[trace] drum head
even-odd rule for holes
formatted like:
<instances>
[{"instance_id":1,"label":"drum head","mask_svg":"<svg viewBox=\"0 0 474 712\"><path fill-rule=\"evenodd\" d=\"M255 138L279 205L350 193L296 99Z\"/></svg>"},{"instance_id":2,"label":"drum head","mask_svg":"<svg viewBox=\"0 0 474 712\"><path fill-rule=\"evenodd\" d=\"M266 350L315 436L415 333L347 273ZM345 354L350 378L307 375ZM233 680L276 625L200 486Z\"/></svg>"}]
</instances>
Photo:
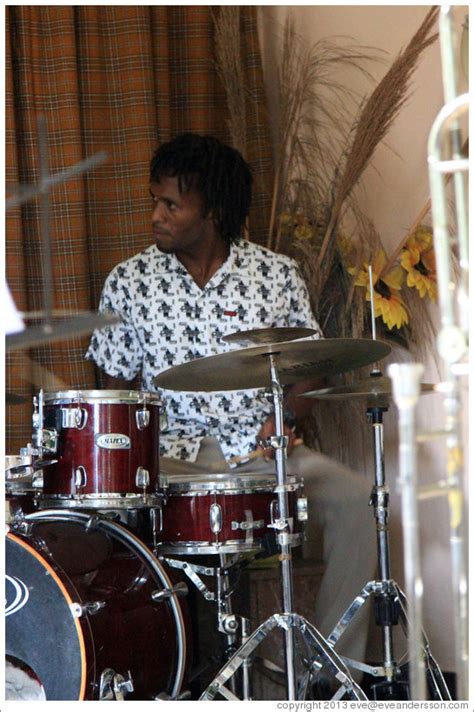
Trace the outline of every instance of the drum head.
<instances>
[{"instance_id":1,"label":"drum head","mask_svg":"<svg viewBox=\"0 0 474 712\"><path fill-rule=\"evenodd\" d=\"M155 596L165 589L172 589L173 583L159 561L148 548L127 529L104 517L77 512L48 511L32 514L24 519L29 533L8 532L6 546L6 653L14 662L18 671L29 670L43 688L47 700L113 699L113 680L116 675L131 679L133 687L126 695L135 700L152 700L160 693L175 699L180 691L187 662L187 648L183 605L174 594L155 600Z\"/></svg>"},{"instance_id":2,"label":"drum head","mask_svg":"<svg viewBox=\"0 0 474 712\"><path fill-rule=\"evenodd\" d=\"M6 654L23 662L33 671L44 688L47 700L84 700L86 674L85 667L84 638L80 623L71 610L73 588L69 591L46 559L26 542L12 534L8 534L6 542L6 576L5 593L6 603L5 618ZM61 670L68 670L68 676L61 675Z\"/></svg>"}]
</instances>

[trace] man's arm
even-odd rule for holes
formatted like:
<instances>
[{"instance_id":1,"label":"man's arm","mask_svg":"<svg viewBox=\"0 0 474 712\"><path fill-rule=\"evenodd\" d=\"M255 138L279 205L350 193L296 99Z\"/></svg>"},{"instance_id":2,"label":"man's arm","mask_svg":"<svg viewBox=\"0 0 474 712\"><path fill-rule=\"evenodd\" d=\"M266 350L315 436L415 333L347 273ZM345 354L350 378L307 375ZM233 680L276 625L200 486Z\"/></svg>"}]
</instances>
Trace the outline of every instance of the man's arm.
<instances>
[{"instance_id":1,"label":"man's arm","mask_svg":"<svg viewBox=\"0 0 474 712\"><path fill-rule=\"evenodd\" d=\"M135 379L128 381L122 378L113 377L104 372L103 373L102 377L103 381L105 390L134 390L136 387L136 383L137 379Z\"/></svg>"},{"instance_id":2,"label":"man's arm","mask_svg":"<svg viewBox=\"0 0 474 712\"><path fill-rule=\"evenodd\" d=\"M325 379L321 378L314 379L302 381L292 385L284 391L284 409L294 415L297 424L308 414L314 404L314 400L310 398L298 397L303 393L325 387Z\"/></svg>"},{"instance_id":3,"label":"man's arm","mask_svg":"<svg viewBox=\"0 0 474 712\"><path fill-rule=\"evenodd\" d=\"M313 399L308 398L298 397L300 394L323 387L325 383L323 378L302 381L294 384L285 390L283 404L284 412L287 416L287 420L284 424L284 433L288 438L287 454L291 454L296 438L295 432L299 423L311 409L314 404ZM258 439L267 439L276 434L274 415L271 415L263 424L258 435ZM273 448L264 449L264 455L265 459L271 459L275 456Z\"/></svg>"}]
</instances>

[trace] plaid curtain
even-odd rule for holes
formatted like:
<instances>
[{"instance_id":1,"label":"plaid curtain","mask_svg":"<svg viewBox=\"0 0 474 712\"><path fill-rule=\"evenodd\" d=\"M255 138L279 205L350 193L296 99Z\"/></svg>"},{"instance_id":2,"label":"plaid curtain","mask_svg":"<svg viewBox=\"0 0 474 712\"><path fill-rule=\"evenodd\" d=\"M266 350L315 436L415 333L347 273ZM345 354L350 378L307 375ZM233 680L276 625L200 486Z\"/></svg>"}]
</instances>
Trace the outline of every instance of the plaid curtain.
<instances>
[{"instance_id":1,"label":"plaid curtain","mask_svg":"<svg viewBox=\"0 0 474 712\"><path fill-rule=\"evenodd\" d=\"M6 186L37 183L40 176L37 127L38 114L46 118L49 172L55 174L102 150L109 156L103 164L57 186L51 191L49 227L53 309L64 313L96 310L104 279L113 266L151 243L148 173L151 154L159 143L182 131L209 133L229 142L225 89L216 74L213 13L220 7L201 6L84 6L6 6ZM27 404L6 407L6 452L14 454L31 439L31 397L42 387L49 390L100 388L100 379L92 364L82 359L90 337L77 337L53 345L7 354L6 391L28 397ZM270 208L271 152L254 6L240 6L241 50L245 79L250 91L246 113L247 157L254 171L256 189L250 223L250 238L263 243ZM39 203L37 199L6 211L6 279L20 311L34 311L42 309L42 248Z\"/></svg>"}]
</instances>

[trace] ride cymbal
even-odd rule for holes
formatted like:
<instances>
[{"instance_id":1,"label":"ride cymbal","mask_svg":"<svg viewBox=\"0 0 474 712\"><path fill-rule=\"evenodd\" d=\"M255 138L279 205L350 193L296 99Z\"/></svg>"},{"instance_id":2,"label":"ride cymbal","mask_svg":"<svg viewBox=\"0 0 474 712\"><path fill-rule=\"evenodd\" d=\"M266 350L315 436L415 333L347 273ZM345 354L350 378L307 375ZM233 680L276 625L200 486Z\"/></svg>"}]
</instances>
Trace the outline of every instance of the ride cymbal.
<instances>
[{"instance_id":1,"label":"ride cymbal","mask_svg":"<svg viewBox=\"0 0 474 712\"><path fill-rule=\"evenodd\" d=\"M321 339L317 340L281 343L243 349L197 359L168 369L157 376L153 381L158 387L183 391L213 391L234 390L266 387L271 385L270 356L273 356L278 372L279 379L282 384L292 384L307 378L330 375L355 369L382 359L390 353L392 347L384 342L367 339Z\"/></svg>"}]
</instances>

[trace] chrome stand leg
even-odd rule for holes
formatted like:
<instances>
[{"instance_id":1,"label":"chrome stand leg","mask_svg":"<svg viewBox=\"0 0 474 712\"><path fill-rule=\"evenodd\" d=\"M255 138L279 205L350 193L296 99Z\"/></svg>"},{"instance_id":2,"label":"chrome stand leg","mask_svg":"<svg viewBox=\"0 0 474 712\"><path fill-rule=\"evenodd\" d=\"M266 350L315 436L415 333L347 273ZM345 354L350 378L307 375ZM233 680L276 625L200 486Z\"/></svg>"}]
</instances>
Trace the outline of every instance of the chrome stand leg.
<instances>
[{"instance_id":1,"label":"chrome stand leg","mask_svg":"<svg viewBox=\"0 0 474 712\"><path fill-rule=\"evenodd\" d=\"M333 699L339 699L346 693L351 699L362 700L367 699L360 687L354 682L345 664L314 626L305 619L296 614L274 614L258 627L239 650L232 657L219 673L200 698L200 700L208 700L215 699L218 695L228 700L236 700L235 695L226 687L226 683L249 658L260 644L274 628L290 629L294 632L298 631L312 651L314 658L311 663L318 673L323 664L327 664L329 670L341 684Z\"/></svg>"},{"instance_id":2,"label":"chrome stand leg","mask_svg":"<svg viewBox=\"0 0 474 712\"><path fill-rule=\"evenodd\" d=\"M225 633L227 645L226 651L233 649L237 639L236 633L238 625L236 618L232 614L232 606L230 596L227 576L225 575L227 559L225 554L219 555L220 563L220 570L225 574L217 573L217 592L216 596L218 623L218 629ZM232 678L231 685L231 689L234 695L236 694L236 681Z\"/></svg>"},{"instance_id":3,"label":"chrome stand leg","mask_svg":"<svg viewBox=\"0 0 474 712\"><path fill-rule=\"evenodd\" d=\"M367 583L345 611L327 639L331 646L335 645L362 606L373 596L376 608L377 622L382 628L383 666L370 666L361 662L342 658L350 667L370 674L376 677L383 677L391 695L404 692L396 681L396 676L399 671L399 666L394 656L393 639L393 628L400 621L405 635L407 635L407 619L406 598L396 582L391 579L388 525L389 505L389 493L385 480L383 437L383 413L388 410L388 405L367 407L367 417L372 426L374 442L375 483L370 502L373 506L376 525L378 556L379 579ZM451 696L439 667L431 653L425 633L421 629L420 633L422 641L421 650L436 699L451 700ZM372 372L375 377L378 372Z\"/></svg>"}]
</instances>

